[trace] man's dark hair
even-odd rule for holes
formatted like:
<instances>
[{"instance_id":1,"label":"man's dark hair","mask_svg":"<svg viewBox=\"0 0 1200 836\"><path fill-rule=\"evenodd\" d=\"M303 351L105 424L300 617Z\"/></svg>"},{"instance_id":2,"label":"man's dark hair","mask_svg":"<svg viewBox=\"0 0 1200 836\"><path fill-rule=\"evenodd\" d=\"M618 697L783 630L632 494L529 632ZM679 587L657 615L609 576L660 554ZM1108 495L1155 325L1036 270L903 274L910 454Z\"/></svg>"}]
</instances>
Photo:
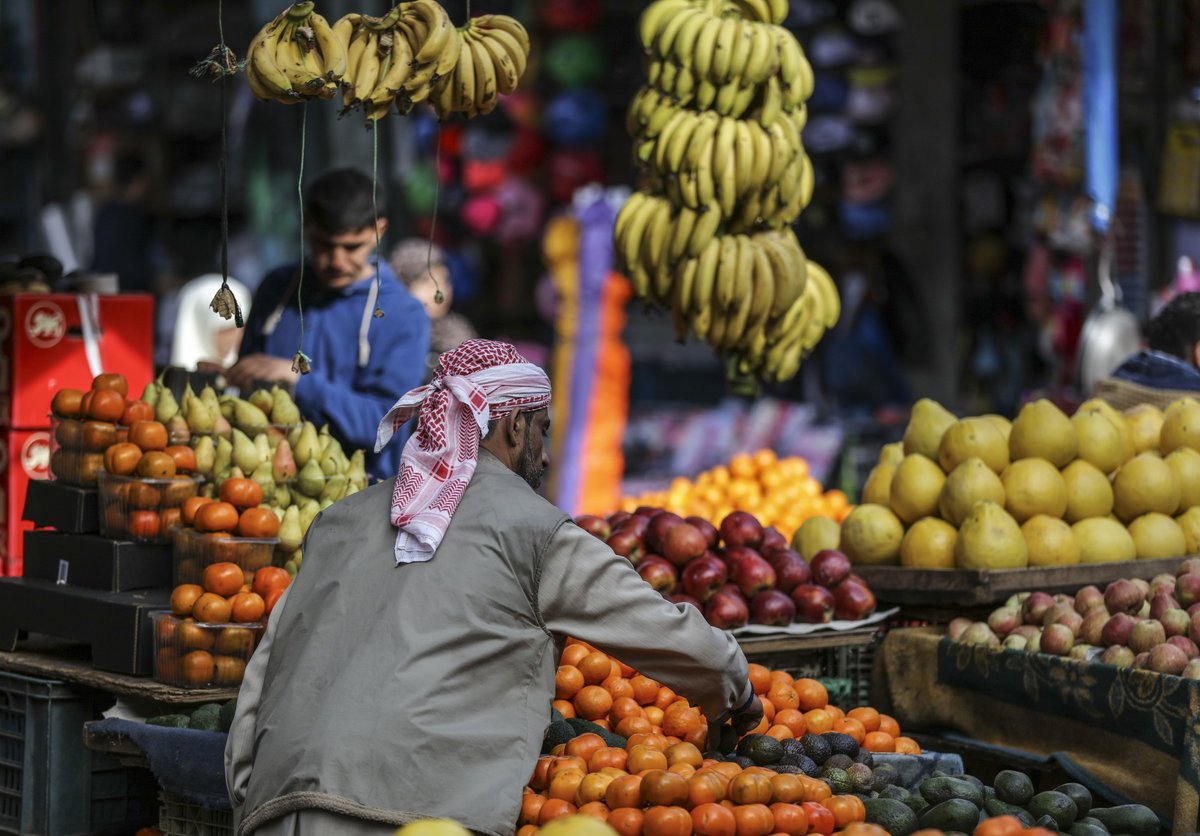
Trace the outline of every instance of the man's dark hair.
<instances>
[{"instance_id":1,"label":"man's dark hair","mask_svg":"<svg viewBox=\"0 0 1200 836\"><path fill-rule=\"evenodd\" d=\"M305 201L306 223L310 223L329 235L337 235L357 231L374 224L376 208L381 218L386 214L382 191L377 193L374 207L372 199L372 179L359 170L351 168L331 170L322 175L308 187Z\"/></svg>"},{"instance_id":2,"label":"man's dark hair","mask_svg":"<svg viewBox=\"0 0 1200 836\"><path fill-rule=\"evenodd\" d=\"M1200 340L1200 292L1181 293L1173 298L1149 324L1147 331L1149 349L1175 356L1190 363L1194 362L1194 348Z\"/></svg>"}]
</instances>

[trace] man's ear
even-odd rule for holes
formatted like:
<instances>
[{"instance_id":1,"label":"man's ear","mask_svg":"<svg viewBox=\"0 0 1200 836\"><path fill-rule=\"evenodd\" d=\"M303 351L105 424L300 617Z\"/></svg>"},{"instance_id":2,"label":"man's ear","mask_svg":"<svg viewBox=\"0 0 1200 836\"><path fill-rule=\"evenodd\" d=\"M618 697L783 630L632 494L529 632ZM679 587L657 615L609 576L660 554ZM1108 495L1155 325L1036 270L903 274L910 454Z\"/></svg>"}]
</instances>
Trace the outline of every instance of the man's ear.
<instances>
[{"instance_id":1,"label":"man's ear","mask_svg":"<svg viewBox=\"0 0 1200 836\"><path fill-rule=\"evenodd\" d=\"M519 448L524 430L524 426L528 418L524 412L520 410L516 410L507 417L507 428L508 440L513 448Z\"/></svg>"}]
</instances>

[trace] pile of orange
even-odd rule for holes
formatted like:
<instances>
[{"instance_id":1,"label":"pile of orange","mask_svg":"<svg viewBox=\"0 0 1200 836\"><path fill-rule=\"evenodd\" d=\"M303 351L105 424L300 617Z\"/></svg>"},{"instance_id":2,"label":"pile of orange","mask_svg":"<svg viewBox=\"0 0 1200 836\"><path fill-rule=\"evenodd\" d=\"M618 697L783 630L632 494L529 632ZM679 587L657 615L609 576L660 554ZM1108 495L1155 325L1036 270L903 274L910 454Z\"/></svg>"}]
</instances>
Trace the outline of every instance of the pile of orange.
<instances>
[{"instance_id":1,"label":"pile of orange","mask_svg":"<svg viewBox=\"0 0 1200 836\"><path fill-rule=\"evenodd\" d=\"M553 705L564 717L582 717L627 739L625 749L608 747L599 735L586 733L556 747L539 761L526 789L517 836L530 836L542 825L562 816L581 814L604 820L622 836L673 836L680 833L702 836L734 836L745 833L794 834L845 832L865 819L861 801L854 796L834 796L826 782L798 774L778 774L769 769L703 758L708 728L700 711L670 689L584 642L570 638L561 656ZM856 708L847 713L829 704L827 691L821 682L750 664L750 682L764 707L763 721L751 733L763 733L781 739L836 730L849 735L871 751L919 754L919 745L901 734L896 720L871 708Z\"/></svg>"},{"instance_id":2,"label":"pile of orange","mask_svg":"<svg viewBox=\"0 0 1200 836\"><path fill-rule=\"evenodd\" d=\"M851 507L846 495L840 490L825 491L819 481L812 476L807 461L800 457L779 458L772 449L761 449L752 453L738 453L728 463L703 472L694 479L675 478L667 490L622 500L621 510L632 511L642 505L661 507L684 517L697 516L710 521L716 527L732 511L744 511L752 514L765 526L774 526L790 540L796 530L810 517L825 516L840 522L849 514Z\"/></svg>"}]
</instances>

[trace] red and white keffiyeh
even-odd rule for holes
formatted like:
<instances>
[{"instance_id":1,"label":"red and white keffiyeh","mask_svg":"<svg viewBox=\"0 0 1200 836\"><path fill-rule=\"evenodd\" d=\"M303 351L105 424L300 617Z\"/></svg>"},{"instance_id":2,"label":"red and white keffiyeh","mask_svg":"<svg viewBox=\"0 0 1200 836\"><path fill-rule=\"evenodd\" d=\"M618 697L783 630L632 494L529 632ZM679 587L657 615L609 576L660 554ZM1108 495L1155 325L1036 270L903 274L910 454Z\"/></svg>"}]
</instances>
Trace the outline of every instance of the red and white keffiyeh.
<instances>
[{"instance_id":1,"label":"red and white keffiyeh","mask_svg":"<svg viewBox=\"0 0 1200 836\"><path fill-rule=\"evenodd\" d=\"M437 371L431 383L408 392L389 411L379 425L375 450L379 452L406 421L419 412L418 428L405 444L392 501L391 522L399 529L395 547L397 564L431 560L471 479L478 460L480 440L490 421L502 418L515 410L535 411L547 407L551 398L550 380L542 369L526 360L509 343L472 339L440 356Z\"/></svg>"}]
</instances>

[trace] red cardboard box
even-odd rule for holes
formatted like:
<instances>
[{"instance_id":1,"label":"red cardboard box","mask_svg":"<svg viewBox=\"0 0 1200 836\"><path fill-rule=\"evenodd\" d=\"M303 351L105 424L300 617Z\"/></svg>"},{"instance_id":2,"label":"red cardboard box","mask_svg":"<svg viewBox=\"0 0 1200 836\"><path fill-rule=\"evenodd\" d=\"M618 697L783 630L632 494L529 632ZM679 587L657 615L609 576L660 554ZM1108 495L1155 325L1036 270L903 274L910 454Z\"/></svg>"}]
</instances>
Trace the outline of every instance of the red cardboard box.
<instances>
[{"instance_id":1,"label":"red cardboard box","mask_svg":"<svg viewBox=\"0 0 1200 836\"><path fill-rule=\"evenodd\" d=\"M0 432L0 576L21 576L23 569L23 548L24 532L34 529L33 523L21 519L29 481L49 478L50 440L49 430L11 430Z\"/></svg>"},{"instance_id":2,"label":"red cardboard box","mask_svg":"<svg viewBox=\"0 0 1200 836\"><path fill-rule=\"evenodd\" d=\"M131 397L139 397L141 387L153 377L153 297L146 294L107 295L19 294L0 297L0 427L33 429L48 426L50 403L55 392L65 387L87 390L95 373L120 372L130 381Z\"/></svg>"}]
</instances>

